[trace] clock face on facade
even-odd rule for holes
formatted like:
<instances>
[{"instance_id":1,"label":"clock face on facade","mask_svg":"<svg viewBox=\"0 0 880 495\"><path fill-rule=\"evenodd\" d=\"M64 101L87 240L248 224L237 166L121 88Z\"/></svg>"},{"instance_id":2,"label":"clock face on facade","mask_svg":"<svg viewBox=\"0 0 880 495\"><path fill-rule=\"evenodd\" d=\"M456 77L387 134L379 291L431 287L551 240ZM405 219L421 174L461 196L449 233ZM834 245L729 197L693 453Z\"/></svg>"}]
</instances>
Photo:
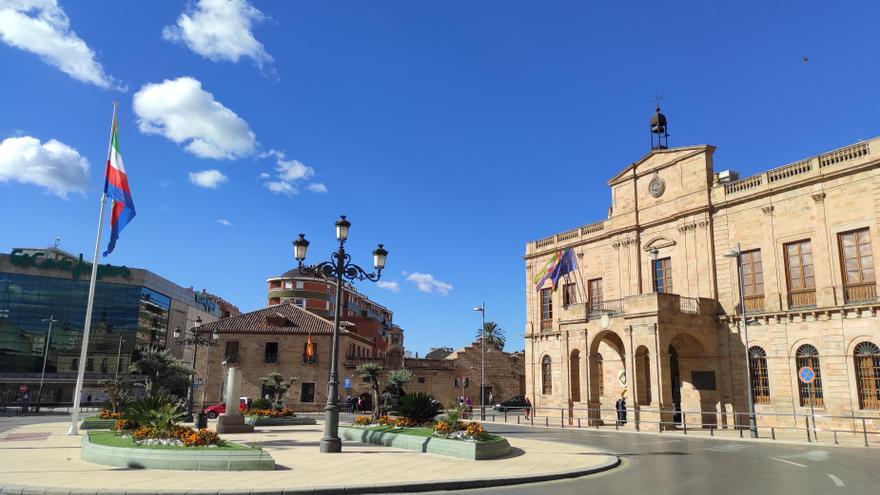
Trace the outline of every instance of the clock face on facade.
<instances>
[{"instance_id":1,"label":"clock face on facade","mask_svg":"<svg viewBox=\"0 0 880 495\"><path fill-rule=\"evenodd\" d=\"M661 178L656 173L650 182L648 187L650 195L655 198L659 198L664 193L665 189L665 181Z\"/></svg>"}]
</instances>

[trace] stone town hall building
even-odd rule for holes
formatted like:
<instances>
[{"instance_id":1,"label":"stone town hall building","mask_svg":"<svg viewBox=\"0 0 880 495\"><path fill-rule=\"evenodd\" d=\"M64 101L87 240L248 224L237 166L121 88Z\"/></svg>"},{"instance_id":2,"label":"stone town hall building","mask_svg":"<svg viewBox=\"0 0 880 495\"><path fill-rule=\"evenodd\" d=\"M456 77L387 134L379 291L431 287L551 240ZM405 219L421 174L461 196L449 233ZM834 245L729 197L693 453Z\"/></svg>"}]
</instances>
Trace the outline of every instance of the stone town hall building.
<instances>
[{"instance_id":1,"label":"stone town hall building","mask_svg":"<svg viewBox=\"0 0 880 495\"><path fill-rule=\"evenodd\" d=\"M610 179L612 205L606 219L526 244L527 318L525 357L527 394L536 407L565 408L576 417L600 416L587 408L611 409L625 386L631 416L635 405L643 422L657 422L661 414L668 427L681 421L682 410L688 426L745 424L747 407L745 352L749 352L753 393L759 425L792 425L792 413L809 414L811 401L817 415L880 417L880 323L874 260L880 252L880 138L861 142L739 180L734 172L714 172L712 145L665 147L665 117L658 111L652 119L653 150ZM575 251L578 269L552 289L549 281L536 290L534 276L553 254L570 247ZM739 323L740 299L736 256L724 256L740 245L749 341L745 343ZM801 366L812 366L818 375L813 391L795 376ZM868 422L869 428L880 426L880 420ZM606 422L614 412L600 413ZM657 428L656 424L642 423L642 428Z\"/></svg>"}]
</instances>

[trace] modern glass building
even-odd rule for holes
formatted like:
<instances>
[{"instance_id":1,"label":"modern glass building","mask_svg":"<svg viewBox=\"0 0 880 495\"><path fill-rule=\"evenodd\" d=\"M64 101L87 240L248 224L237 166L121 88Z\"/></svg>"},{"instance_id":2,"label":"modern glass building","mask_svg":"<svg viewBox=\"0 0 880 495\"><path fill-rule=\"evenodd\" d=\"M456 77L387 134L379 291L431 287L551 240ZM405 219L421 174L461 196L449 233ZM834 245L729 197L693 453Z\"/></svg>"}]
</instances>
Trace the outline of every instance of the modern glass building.
<instances>
[{"instance_id":1,"label":"modern glass building","mask_svg":"<svg viewBox=\"0 0 880 495\"><path fill-rule=\"evenodd\" d=\"M43 402L71 401L81 350L91 264L57 248L43 249L14 249L10 255L0 254L0 403L17 402L27 393L33 401L39 395ZM183 288L147 270L100 265L98 272L83 399L91 395L96 402L102 398L98 380L118 376L127 377L132 358L140 347L151 345L167 348L180 357L184 353L171 336L174 328L191 328L196 318L209 322L238 312L237 308L212 295ZM40 394L41 375L44 383Z\"/></svg>"}]
</instances>

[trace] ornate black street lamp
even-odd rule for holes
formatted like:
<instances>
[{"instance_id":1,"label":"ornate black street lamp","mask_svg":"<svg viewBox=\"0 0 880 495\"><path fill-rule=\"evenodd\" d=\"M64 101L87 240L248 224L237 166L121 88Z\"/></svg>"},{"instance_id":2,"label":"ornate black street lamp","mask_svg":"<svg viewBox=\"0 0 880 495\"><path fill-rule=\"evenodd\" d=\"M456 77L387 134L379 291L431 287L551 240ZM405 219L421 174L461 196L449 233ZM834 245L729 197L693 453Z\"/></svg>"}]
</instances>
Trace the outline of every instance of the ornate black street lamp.
<instances>
[{"instance_id":1,"label":"ornate black street lamp","mask_svg":"<svg viewBox=\"0 0 880 495\"><path fill-rule=\"evenodd\" d=\"M190 380L187 402L187 413L184 422L193 422L194 392L195 371L197 351L200 346L213 346L219 338L219 334L216 329L211 335L211 340L198 336L198 329L202 323L201 317L197 317L191 330L193 336L181 338L182 331L179 327L175 328L173 335L176 343L182 346L193 346L192 362L191 363L193 370Z\"/></svg>"},{"instance_id":2,"label":"ornate black street lamp","mask_svg":"<svg viewBox=\"0 0 880 495\"><path fill-rule=\"evenodd\" d=\"M373 252L373 262L376 272L369 273L351 262L351 256L347 254L344 247L351 224L343 214L336 223L336 237L339 242L338 250L331 255L331 260L310 266L303 265L309 244L302 233L293 243L295 259L297 260L300 272L304 275L316 276L335 279L336 287L336 301L334 313L334 324L331 349L331 363L325 419L324 434L320 442L320 452L325 453L341 452L341 441L338 435L339 412L338 401L338 347L341 311L343 301L344 279L349 281L360 280L378 281L385 264L388 252L381 243Z\"/></svg>"}]
</instances>

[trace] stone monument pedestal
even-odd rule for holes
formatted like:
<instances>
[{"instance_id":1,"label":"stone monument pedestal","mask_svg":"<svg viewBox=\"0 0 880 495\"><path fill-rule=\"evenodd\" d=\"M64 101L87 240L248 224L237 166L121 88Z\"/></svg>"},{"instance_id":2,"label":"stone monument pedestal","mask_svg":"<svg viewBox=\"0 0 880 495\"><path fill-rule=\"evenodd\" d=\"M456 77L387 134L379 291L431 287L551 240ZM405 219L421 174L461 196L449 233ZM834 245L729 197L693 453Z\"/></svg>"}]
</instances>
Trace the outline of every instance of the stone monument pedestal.
<instances>
[{"instance_id":1,"label":"stone monument pedestal","mask_svg":"<svg viewBox=\"0 0 880 495\"><path fill-rule=\"evenodd\" d=\"M228 371L226 401L225 399L226 408L225 412L218 418L218 422L216 428L217 433L248 433L254 431L254 426L246 424L239 408L239 404L241 373L236 367L230 367Z\"/></svg>"}]
</instances>

